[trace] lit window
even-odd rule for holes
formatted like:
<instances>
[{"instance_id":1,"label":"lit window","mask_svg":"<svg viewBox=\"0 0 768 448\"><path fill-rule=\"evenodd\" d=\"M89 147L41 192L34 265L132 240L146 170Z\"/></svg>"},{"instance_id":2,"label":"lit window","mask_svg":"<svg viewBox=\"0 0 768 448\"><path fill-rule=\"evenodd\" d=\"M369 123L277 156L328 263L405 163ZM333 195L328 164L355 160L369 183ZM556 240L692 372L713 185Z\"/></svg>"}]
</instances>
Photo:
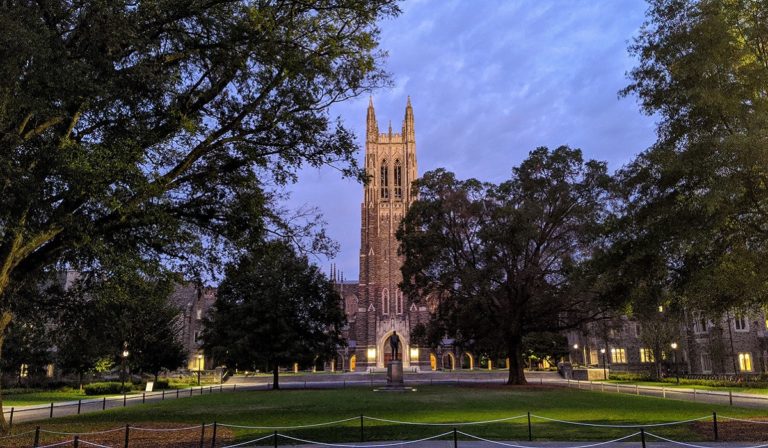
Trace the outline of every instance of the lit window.
<instances>
[{"instance_id":1,"label":"lit window","mask_svg":"<svg viewBox=\"0 0 768 448\"><path fill-rule=\"evenodd\" d=\"M752 361L750 353L745 352L738 354L739 364L740 371L745 372L749 372L753 371Z\"/></svg>"},{"instance_id":2,"label":"lit window","mask_svg":"<svg viewBox=\"0 0 768 448\"><path fill-rule=\"evenodd\" d=\"M641 348L640 351L640 362L643 363L653 363L654 361L654 357L652 349L648 348Z\"/></svg>"},{"instance_id":3,"label":"lit window","mask_svg":"<svg viewBox=\"0 0 768 448\"><path fill-rule=\"evenodd\" d=\"M749 330L748 322L747 318L743 315L741 314L737 314L734 318L734 327L735 331L745 332Z\"/></svg>"},{"instance_id":4,"label":"lit window","mask_svg":"<svg viewBox=\"0 0 768 448\"><path fill-rule=\"evenodd\" d=\"M622 364L627 363L626 356L626 352L624 348L613 348L609 351L611 351L611 363Z\"/></svg>"}]
</instances>

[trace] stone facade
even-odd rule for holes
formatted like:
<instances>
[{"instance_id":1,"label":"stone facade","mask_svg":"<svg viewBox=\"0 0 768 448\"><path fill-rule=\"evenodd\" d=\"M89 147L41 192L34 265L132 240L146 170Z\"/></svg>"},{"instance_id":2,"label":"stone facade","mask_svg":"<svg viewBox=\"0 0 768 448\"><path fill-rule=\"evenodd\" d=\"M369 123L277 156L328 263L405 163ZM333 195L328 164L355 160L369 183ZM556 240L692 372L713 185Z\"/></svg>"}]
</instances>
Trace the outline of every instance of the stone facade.
<instances>
[{"instance_id":1,"label":"stone facade","mask_svg":"<svg viewBox=\"0 0 768 448\"><path fill-rule=\"evenodd\" d=\"M674 320L671 339L677 343L677 349L672 349L671 344L662 348L662 364L666 374L705 375L723 375L768 373L768 313L762 309L752 309L745 312L729 312L717 318L711 318L700 311L687 311L680 317ZM607 324L592 324L585 331L568 333L568 338L571 349L570 360L576 364L600 367L605 365L613 371L646 372L654 368L653 355L650 350L647 337L643 337L643 331L652 331L644 328L642 322L623 316ZM661 311L658 319L672 319Z\"/></svg>"},{"instance_id":2,"label":"stone facade","mask_svg":"<svg viewBox=\"0 0 768 448\"><path fill-rule=\"evenodd\" d=\"M212 367L210 358L206 359L202 350L202 342L200 338L203 327L203 319L209 311L210 307L215 303L217 296L217 289L213 287L201 286L192 282L176 285L169 299L180 310L179 329L179 336L187 352L187 369L195 371Z\"/></svg>"},{"instance_id":3,"label":"stone facade","mask_svg":"<svg viewBox=\"0 0 768 448\"><path fill-rule=\"evenodd\" d=\"M426 307L413 301L400 290L402 257L398 253L398 244L395 233L413 199L410 185L418 176L417 166L414 115L409 97L400 133L393 133L391 122L386 133L380 133L372 100L367 109L365 168L371 180L364 188L361 210L360 277L356 282L343 282L332 272L332 277L342 295L349 324L345 331L350 346L342 353L339 364L350 370L362 371L374 369L383 369L391 358L389 339L395 331L401 342L400 357L406 369L430 369L430 351L410 343L410 334L415 325L428 322L429 313Z\"/></svg>"}]
</instances>

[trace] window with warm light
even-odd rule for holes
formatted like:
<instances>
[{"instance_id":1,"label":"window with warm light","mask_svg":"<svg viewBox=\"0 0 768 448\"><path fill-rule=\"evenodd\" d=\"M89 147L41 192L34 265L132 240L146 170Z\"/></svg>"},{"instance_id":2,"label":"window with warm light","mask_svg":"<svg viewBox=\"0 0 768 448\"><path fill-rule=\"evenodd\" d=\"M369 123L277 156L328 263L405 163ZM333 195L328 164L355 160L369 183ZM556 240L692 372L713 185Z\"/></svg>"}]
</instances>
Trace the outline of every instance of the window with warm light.
<instances>
[{"instance_id":1,"label":"window with warm light","mask_svg":"<svg viewBox=\"0 0 768 448\"><path fill-rule=\"evenodd\" d=\"M410 355L411 361L417 361L419 357L419 349L414 347L410 349Z\"/></svg>"},{"instance_id":2,"label":"window with warm light","mask_svg":"<svg viewBox=\"0 0 768 448\"><path fill-rule=\"evenodd\" d=\"M753 371L753 367L752 363L751 354L746 352L738 353L739 367L740 371L745 372L749 372Z\"/></svg>"},{"instance_id":3,"label":"window with warm light","mask_svg":"<svg viewBox=\"0 0 768 448\"><path fill-rule=\"evenodd\" d=\"M368 362L375 362L376 358L376 349L374 348L370 348L367 350L367 354Z\"/></svg>"},{"instance_id":4,"label":"window with warm light","mask_svg":"<svg viewBox=\"0 0 768 448\"><path fill-rule=\"evenodd\" d=\"M623 348L613 348L610 350L611 356L611 362L619 364L627 363L626 356L626 350Z\"/></svg>"},{"instance_id":5,"label":"window with warm light","mask_svg":"<svg viewBox=\"0 0 768 448\"><path fill-rule=\"evenodd\" d=\"M643 363L653 363L654 361L654 357L652 349L648 348L640 348L640 362Z\"/></svg>"}]
</instances>

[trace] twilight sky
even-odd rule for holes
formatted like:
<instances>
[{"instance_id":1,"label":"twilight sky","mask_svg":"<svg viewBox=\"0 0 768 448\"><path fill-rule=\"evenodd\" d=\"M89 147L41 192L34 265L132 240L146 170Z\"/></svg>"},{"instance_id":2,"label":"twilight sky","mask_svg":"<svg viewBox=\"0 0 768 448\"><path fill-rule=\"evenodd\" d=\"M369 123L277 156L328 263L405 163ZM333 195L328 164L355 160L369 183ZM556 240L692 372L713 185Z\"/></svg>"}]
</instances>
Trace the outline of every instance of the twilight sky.
<instances>
[{"instance_id":1,"label":"twilight sky","mask_svg":"<svg viewBox=\"0 0 768 448\"><path fill-rule=\"evenodd\" d=\"M460 177L497 182L505 179L530 150L542 145L554 148L563 144L582 149L586 157L607 161L611 170L617 170L654 141L654 120L640 113L635 98L619 98L617 92L628 83L625 73L636 64L626 49L642 23L647 5L643 0L521 0L517 1L465 0L412 0L401 4L403 12L398 18L382 23L381 47L390 53L385 67L393 75L394 88L377 92L373 96L379 128L386 129L389 119L399 131L408 94L414 109L419 174L442 166ZM326 272L333 261L348 279L358 279L362 185L342 178L335 169L302 170L298 184L292 186L288 207L316 206L324 213L329 235L342 246L335 260L316 259ZM331 113L342 117L346 125L355 131L363 152L367 96L334 108Z\"/></svg>"}]
</instances>

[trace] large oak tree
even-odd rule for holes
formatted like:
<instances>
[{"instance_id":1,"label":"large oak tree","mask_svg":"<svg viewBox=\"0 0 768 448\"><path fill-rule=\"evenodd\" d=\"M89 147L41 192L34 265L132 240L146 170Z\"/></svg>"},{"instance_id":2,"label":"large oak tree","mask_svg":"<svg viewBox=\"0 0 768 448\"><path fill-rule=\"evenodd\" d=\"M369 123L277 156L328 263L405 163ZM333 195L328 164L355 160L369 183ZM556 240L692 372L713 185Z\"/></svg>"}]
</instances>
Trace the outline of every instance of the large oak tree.
<instances>
[{"instance_id":1,"label":"large oak tree","mask_svg":"<svg viewBox=\"0 0 768 448\"><path fill-rule=\"evenodd\" d=\"M0 4L0 340L13 316L15 290L57 264L70 266L97 265L101 256L113 254L163 262L174 269L219 261L221 244L259 240L265 231L289 232L273 210L274 188L293 179L300 166L334 164L349 175L360 175L353 162L354 137L327 114L329 106L389 82L380 66L384 54L378 50L378 20L398 14L394 0L328 0L100 1L61 1L47 2L10 1Z\"/></svg>"},{"instance_id":2,"label":"large oak tree","mask_svg":"<svg viewBox=\"0 0 768 448\"><path fill-rule=\"evenodd\" d=\"M434 297L439 304L428 334L446 334L454 338L456 345L510 359L508 384L525 384L522 355L523 337L534 332L556 331L571 328L600 314L604 310L597 301L593 283L597 279L585 268L596 242L597 231L606 211L610 182L604 163L583 160L580 150L560 147L552 151L539 147L518 167L514 168L511 179L496 185L470 180L462 181L444 170L428 172L414 185L418 198L409 209L398 232L405 261L403 266L404 290L414 297Z\"/></svg>"}]
</instances>

